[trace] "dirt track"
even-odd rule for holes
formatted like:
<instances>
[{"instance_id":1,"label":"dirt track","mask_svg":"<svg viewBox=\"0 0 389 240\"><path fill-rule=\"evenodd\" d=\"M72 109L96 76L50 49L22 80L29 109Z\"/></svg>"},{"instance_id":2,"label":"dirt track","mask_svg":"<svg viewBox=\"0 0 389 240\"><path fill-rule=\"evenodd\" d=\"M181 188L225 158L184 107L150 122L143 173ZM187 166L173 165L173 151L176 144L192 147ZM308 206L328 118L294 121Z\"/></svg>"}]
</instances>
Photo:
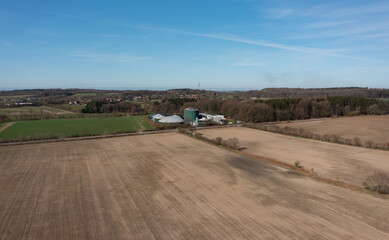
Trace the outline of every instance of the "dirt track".
<instances>
[{"instance_id":1,"label":"dirt track","mask_svg":"<svg viewBox=\"0 0 389 240\"><path fill-rule=\"evenodd\" d=\"M368 116L345 117L337 118L331 118L317 119L302 121L295 121L295 122L276 124L283 127L287 126L295 128L302 128L316 134L323 135L321 136L334 134L343 138L354 139L354 137L358 137L364 142L368 141L372 141L376 143L384 144L389 143L389 115L379 116L370 115Z\"/></svg>"},{"instance_id":2,"label":"dirt track","mask_svg":"<svg viewBox=\"0 0 389 240\"><path fill-rule=\"evenodd\" d=\"M6 123L4 126L0 127L0 132L1 132L7 128L13 125L15 122L8 122L10 123Z\"/></svg>"},{"instance_id":3,"label":"dirt track","mask_svg":"<svg viewBox=\"0 0 389 240\"><path fill-rule=\"evenodd\" d=\"M388 200L321 183L292 172L206 144L176 133L79 141L0 147L0 239L389 239L389 207Z\"/></svg>"}]
</instances>

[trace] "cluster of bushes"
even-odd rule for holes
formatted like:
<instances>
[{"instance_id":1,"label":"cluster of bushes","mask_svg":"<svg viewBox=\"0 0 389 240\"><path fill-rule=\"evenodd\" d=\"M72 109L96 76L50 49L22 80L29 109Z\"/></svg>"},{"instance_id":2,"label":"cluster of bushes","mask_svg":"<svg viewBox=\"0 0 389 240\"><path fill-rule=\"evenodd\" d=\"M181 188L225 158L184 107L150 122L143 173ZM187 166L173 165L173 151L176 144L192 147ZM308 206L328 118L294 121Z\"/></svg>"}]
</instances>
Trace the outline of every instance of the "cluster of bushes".
<instances>
[{"instance_id":1,"label":"cluster of bushes","mask_svg":"<svg viewBox=\"0 0 389 240\"><path fill-rule=\"evenodd\" d=\"M389 175L383 172L377 172L375 173L367 178L367 179L364 183L365 188L370 190L373 191L377 192L381 194L389 194Z\"/></svg>"},{"instance_id":2,"label":"cluster of bushes","mask_svg":"<svg viewBox=\"0 0 389 240\"><path fill-rule=\"evenodd\" d=\"M98 100L96 101L92 101L87 103L85 107L80 111L83 113L130 113L134 115L144 114L148 112L143 108L142 108L140 104L136 103L128 102L117 102L111 103L106 100Z\"/></svg>"},{"instance_id":3,"label":"cluster of bushes","mask_svg":"<svg viewBox=\"0 0 389 240\"><path fill-rule=\"evenodd\" d=\"M389 150L389 143L376 143L372 141L367 141L363 142L357 137L352 138L354 139L343 138L338 135L334 134L328 135L329 134L323 135L313 133L308 130L301 128L293 128L288 126L282 127L275 124L261 124L245 123L244 126L277 133L294 136L312 139L329 142L336 143L344 144L348 145L355 146L378 149Z\"/></svg>"},{"instance_id":4,"label":"cluster of bushes","mask_svg":"<svg viewBox=\"0 0 389 240\"><path fill-rule=\"evenodd\" d=\"M9 120L8 116L4 114L0 114L0 123L3 123L9 121Z\"/></svg>"},{"instance_id":5,"label":"cluster of bushes","mask_svg":"<svg viewBox=\"0 0 389 240\"><path fill-rule=\"evenodd\" d=\"M240 143L239 139L235 137L224 140L220 137L214 138L216 139L211 139L204 137L202 133L196 132L195 133L193 128L180 128L177 130L181 133L182 133L193 136L198 139L204 140L213 144L223 146L227 148L239 150L240 148Z\"/></svg>"}]
</instances>

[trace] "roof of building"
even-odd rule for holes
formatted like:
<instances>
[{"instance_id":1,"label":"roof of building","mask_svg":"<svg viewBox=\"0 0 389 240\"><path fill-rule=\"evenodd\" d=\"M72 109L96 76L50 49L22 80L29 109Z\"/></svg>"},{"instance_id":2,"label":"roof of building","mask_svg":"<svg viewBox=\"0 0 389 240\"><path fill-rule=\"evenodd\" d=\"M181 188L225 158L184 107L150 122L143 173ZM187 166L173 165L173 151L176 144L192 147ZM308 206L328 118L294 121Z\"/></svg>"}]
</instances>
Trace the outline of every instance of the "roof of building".
<instances>
[{"instance_id":1,"label":"roof of building","mask_svg":"<svg viewBox=\"0 0 389 240\"><path fill-rule=\"evenodd\" d=\"M161 118L159 122L162 123L180 123L184 122L184 121L181 116L175 115L170 116Z\"/></svg>"},{"instance_id":2,"label":"roof of building","mask_svg":"<svg viewBox=\"0 0 389 240\"><path fill-rule=\"evenodd\" d=\"M161 119L165 117L164 115L160 114L155 114L150 118L155 119Z\"/></svg>"}]
</instances>

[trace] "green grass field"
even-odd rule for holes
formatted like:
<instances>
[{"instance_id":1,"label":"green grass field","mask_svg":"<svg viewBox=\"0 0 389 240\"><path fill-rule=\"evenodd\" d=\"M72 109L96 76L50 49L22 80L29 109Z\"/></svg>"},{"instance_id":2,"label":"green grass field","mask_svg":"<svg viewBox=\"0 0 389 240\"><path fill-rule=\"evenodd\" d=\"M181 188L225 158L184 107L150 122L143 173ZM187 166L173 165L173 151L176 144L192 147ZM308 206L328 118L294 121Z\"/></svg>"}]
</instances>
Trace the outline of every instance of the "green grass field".
<instances>
[{"instance_id":1,"label":"green grass field","mask_svg":"<svg viewBox=\"0 0 389 240\"><path fill-rule=\"evenodd\" d=\"M74 94L74 96L96 96L96 93L76 93L78 94Z\"/></svg>"},{"instance_id":2,"label":"green grass field","mask_svg":"<svg viewBox=\"0 0 389 240\"><path fill-rule=\"evenodd\" d=\"M25 121L21 121L17 122L0 133L0 139L5 140L38 139L61 137L81 136L86 135L97 135L115 133L149 130L154 129L145 118L145 116L134 116L132 117L111 118L103 119L63 119L47 120Z\"/></svg>"}]
</instances>

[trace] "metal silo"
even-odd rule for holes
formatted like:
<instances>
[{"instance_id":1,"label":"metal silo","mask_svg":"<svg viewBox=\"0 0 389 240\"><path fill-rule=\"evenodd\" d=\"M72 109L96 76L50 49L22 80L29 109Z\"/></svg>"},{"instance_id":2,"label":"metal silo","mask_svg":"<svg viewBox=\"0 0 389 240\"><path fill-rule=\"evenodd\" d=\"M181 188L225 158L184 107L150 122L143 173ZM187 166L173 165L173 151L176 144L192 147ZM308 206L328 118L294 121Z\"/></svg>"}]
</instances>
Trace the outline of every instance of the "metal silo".
<instances>
[{"instance_id":1,"label":"metal silo","mask_svg":"<svg viewBox=\"0 0 389 240\"><path fill-rule=\"evenodd\" d=\"M196 118L197 120L199 115L199 110L197 109L192 108L190 107L191 108L186 108L184 111L184 118L185 122L189 122L193 124L194 123L196 122Z\"/></svg>"}]
</instances>

